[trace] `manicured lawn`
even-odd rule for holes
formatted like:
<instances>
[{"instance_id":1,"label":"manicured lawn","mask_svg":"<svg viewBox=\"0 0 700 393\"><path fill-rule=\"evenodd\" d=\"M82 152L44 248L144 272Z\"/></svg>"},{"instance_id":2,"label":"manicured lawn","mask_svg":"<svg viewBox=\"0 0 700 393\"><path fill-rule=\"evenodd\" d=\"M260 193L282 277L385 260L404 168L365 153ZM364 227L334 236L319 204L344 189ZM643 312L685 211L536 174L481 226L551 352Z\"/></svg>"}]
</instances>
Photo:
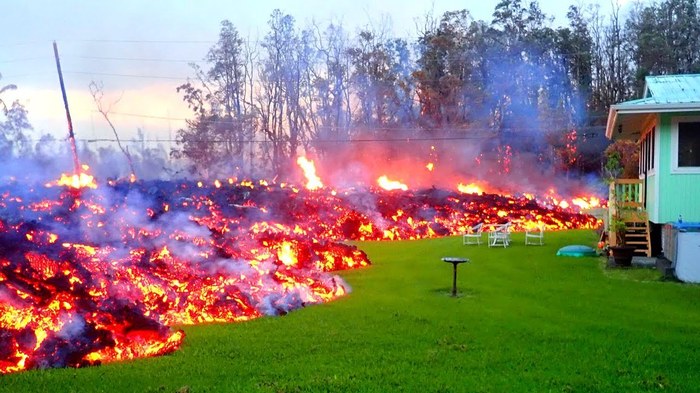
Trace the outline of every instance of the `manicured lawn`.
<instances>
[{"instance_id":1,"label":"manicured lawn","mask_svg":"<svg viewBox=\"0 0 700 393\"><path fill-rule=\"evenodd\" d=\"M366 269L341 273L354 289L350 295L334 302L297 311L283 317L261 319L245 323L185 327L188 336L182 349L169 356L83 369L44 370L0 376L0 392L228 392L237 391L290 392L393 391L416 392L590 392L691 391L700 389L700 286L661 281L656 270L605 270L602 258L570 258L553 256L559 247L569 244L595 244L596 238L590 230L546 233L547 246L524 247L522 234L514 234L515 245L507 249L490 249L485 246L462 246L460 238L397 242L370 242L361 244L375 265ZM449 297L452 265L440 261L441 256L467 256L473 262L459 266L459 298Z\"/></svg>"}]
</instances>

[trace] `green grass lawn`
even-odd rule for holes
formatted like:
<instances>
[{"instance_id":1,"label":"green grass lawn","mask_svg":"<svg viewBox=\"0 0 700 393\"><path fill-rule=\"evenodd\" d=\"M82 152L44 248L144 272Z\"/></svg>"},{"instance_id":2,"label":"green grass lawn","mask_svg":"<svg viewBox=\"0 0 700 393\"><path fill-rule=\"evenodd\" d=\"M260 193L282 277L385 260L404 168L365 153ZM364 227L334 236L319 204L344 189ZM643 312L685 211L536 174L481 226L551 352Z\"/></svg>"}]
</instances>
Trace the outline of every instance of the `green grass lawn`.
<instances>
[{"instance_id":1,"label":"green grass lawn","mask_svg":"<svg viewBox=\"0 0 700 393\"><path fill-rule=\"evenodd\" d=\"M602 258L555 257L556 249L567 244L595 244L596 236L590 231L546 232L546 246L523 246L523 234L514 234L514 244L506 249L490 249L485 246L462 246L460 237L416 241L360 243L375 265L365 269L341 273L354 289L350 295L333 302L296 311L284 317L264 318L244 323L184 327L188 336L183 347L173 355L88 368L43 370L0 376L0 392L215 392L252 391L275 392L343 391L402 392L588 392L697 391L700 387L700 286L661 281L656 270L606 270ZM452 265L439 261L442 256L466 256L472 263L459 266L459 297L450 297Z\"/></svg>"}]
</instances>

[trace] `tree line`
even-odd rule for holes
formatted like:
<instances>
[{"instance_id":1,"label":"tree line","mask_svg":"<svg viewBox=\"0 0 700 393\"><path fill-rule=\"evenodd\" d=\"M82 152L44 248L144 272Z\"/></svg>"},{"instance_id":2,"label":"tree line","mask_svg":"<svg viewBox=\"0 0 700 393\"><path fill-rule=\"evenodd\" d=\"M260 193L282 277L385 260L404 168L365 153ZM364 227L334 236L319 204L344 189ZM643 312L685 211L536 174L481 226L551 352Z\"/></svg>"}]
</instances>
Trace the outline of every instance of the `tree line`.
<instances>
[{"instance_id":1,"label":"tree line","mask_svg":"<svg viewBox=\"0 0 700 393\"><path fill-rule=\"evenodd\" d=\"M619 6L605 12L596 6L569 6L565 25L553 27L553 18L542 11L537 1L501 0L494 8L491 21L475 20L467 9L416 18L416 38L394 37L387 26L369 27L352 33L340 23L311 23L301 28L294 17L277 9L270 14L265 35L259 40L245 39L228 19L221 22L218 40L208 51L201 66L192 65L193 77L175 89L192 111L185 127L177 131L177 145L169 154L187 163L189 171L200 176L216 175L216 168L236 169L249 174L284 175L298 154L310 152L320 158L331 157L340 149L348 149L345 141L361 139L391 142L412 138L476 141L499 155L534 153L541 164L565 171L599 171L600 159L596 152L583 153L575 149L587 133L576 131L604 125L609 105L640 96L646 75L700 72L700 14L696 0L665 0L648 4L639 2L623 15ZM4 116L0 149L7 150L23 123L6 104L1 106Z\"/></svg>"}]
</instances>

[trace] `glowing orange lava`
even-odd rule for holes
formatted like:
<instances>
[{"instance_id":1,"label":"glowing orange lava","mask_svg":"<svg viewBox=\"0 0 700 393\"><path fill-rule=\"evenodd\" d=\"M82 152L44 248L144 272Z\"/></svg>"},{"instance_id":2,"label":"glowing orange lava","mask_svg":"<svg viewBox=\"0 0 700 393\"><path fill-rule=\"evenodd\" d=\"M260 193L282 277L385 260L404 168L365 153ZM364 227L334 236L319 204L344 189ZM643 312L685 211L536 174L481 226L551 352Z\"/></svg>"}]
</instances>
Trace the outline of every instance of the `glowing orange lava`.
<instances>
[{"instance_id":1,"label":"glowing orange lava","mask_svg":"<svg viewBox=\"0 0 700 393\"><path fill-rule=\"evenodd\" d=\"M307 188L266 180L149 181L127 179L109 182L96 191L89 186L76 193L72 182L49 188L11 184L0 186L0 247L8 251L0 254L0 374L38 368L94 365L104 362L170 353L180 347L185 333L169 326L200 323L245 321L265 315L281 315L307 305L330 301L351 291L334 271L369 266L367 255L345 240L396 240L429 238L461 234L476 223L493 224L511 222L516 231L542 225L548 230L596 227L600 223L594 217L580 214L580 210L605 203L591 196L561 197L553 188L542 195L494 195L492 186L480 181L466 181L448 190L433 188L409 191L406 184L381 176L378 188L331 190L317 178L312 162L300 157L300 165L307 168Z\"/></svg>"}]
</instances>

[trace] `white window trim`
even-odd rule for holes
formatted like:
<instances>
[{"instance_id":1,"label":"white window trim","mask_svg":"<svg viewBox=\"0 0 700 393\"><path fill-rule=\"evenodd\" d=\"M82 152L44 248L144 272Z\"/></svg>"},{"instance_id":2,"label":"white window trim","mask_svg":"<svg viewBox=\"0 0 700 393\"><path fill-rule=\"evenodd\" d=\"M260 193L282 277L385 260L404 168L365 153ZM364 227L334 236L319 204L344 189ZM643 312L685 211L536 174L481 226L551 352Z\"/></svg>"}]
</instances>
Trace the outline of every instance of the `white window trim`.
<instances>
[{"instance_id":1,"label":"white window trim","mask_svg":"<svg viewBox=\"0 0 700 393\"><path fill-rule=\"evenodd\" d=\"M653 138L649 138L649 142L655 146L653 156L650 148L650 155L649 159L653 162L653 168L651 168L646 172L647 177L656 175L658 166L657 157L659 155L658 146L658 142L656 139L658 138L659 130L657 123L652 123L652 126L649 127L645 133L644 136L651 133L653 128L655 128ZM640 158L643 153L640 148ZM642 178L644 177L643 173L638 177Z\"/></svg>"},{"instance_id":2,"label":"white window trim","mask_svg":"<svg viewBox=\"0 0 700 393\"><path fill-rule=\"evenodd\" d=\"M659 154L658 149L658 143L657 139L659 134L659 120L658 115L654 115L646 120L642 128L644 131L639 141L640 148L639 153L640 158L639 160L641 166L641 158L643 154L641 147L641 141L646 135L651 133L653 128L655 129L653 141L650 137L650 142L655 145L654 153L652 156L650 150L650 158L653 164L653 168L649 169L646 174L647 177L656 175L658 168L658 162L657 158ZM643 172L639 174L639 178L642 179L645 177Z\"/></svg>"},{"instance_id":3,"label":"white window trim","mask_svg":"<svg viewBox=\"0 0 700 393\"><path fill-rule=\"evenodd\" d=\"M688 116L686 117L676 117L672 118L671 127L671 174L700 174L700 166L692 167L679 167L678 164L679 122L700 122L700 116Z\"/></svg>"},{"instance_id":4,"label":"white window trim","mask_svg":"<svg viewBox=\"0 0 700 393\"><path fill-rule=\"evenodd\" d=\"M653 222L658 223L659 216L660 184L660 172L661 142L660 121L658 121L656 130L654 134L655 144L654 164L655 170L654 176L652 177L654 184L654 202L652 208L651 216L648 218Z\"/></svg>"}]
</instances>

